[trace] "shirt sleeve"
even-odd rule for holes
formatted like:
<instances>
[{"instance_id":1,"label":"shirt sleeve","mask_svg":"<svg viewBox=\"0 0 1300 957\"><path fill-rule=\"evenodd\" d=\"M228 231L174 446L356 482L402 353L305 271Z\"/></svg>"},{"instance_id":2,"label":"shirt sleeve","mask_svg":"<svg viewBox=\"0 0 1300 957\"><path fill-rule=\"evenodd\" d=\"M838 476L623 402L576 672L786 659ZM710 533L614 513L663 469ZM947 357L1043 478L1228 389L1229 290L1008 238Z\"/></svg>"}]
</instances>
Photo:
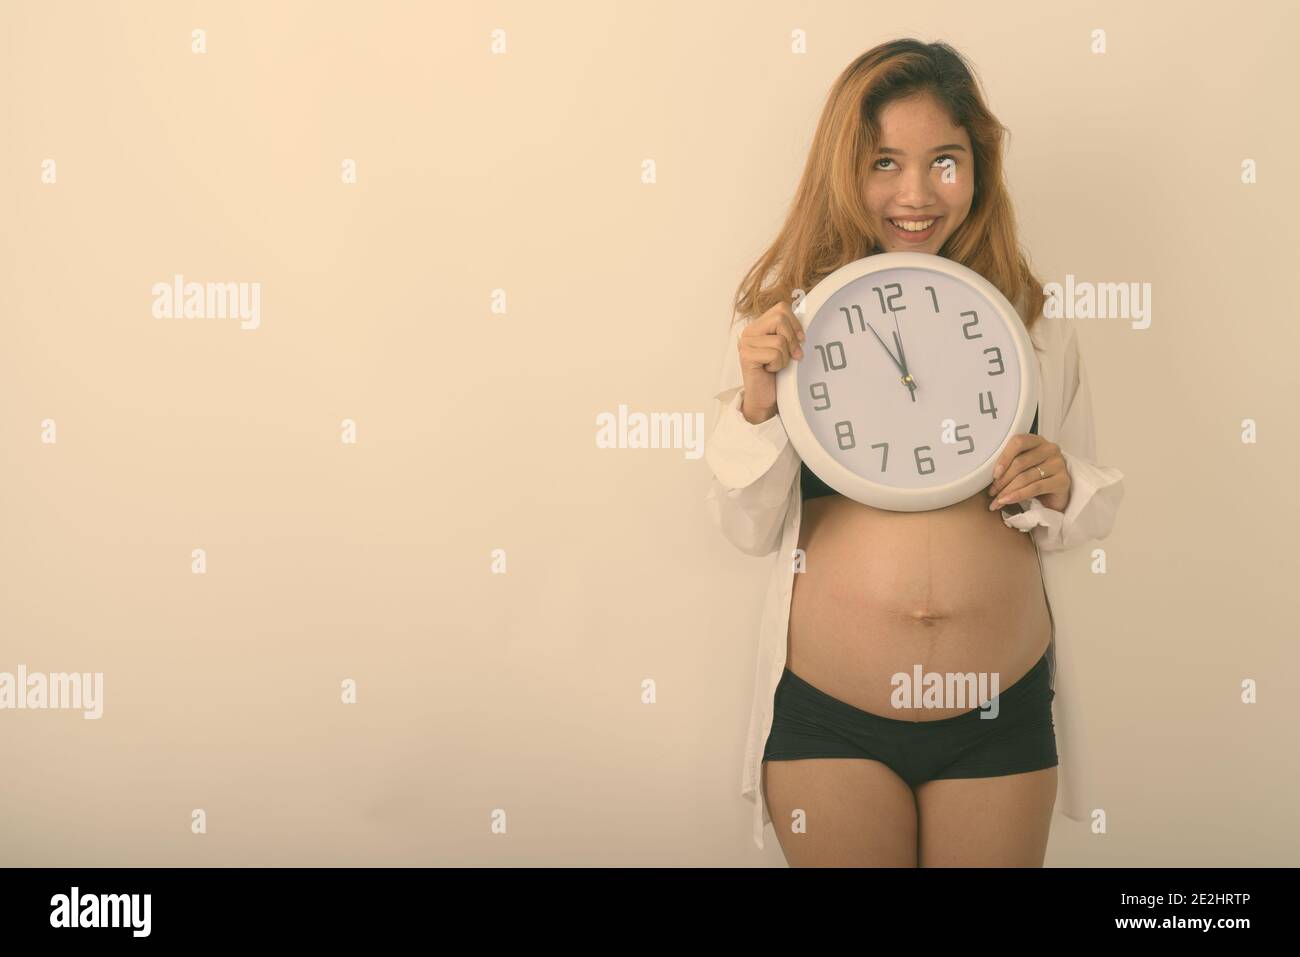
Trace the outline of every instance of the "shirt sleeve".
<instances>
[{"instance_id":1,"label":"shirt sleeve","mask_svg":"<svg viewBox=\"0 0 1300 957\"><path fill-rule=\"evenodd\" d=\"M1028 500L1023 511L1013 514L1003 509L1004 524L1033 534L1040 549L1047 551L1071 549L1092 540L1104 539L1111 531L1124 494L1123 473L1117 468L1096 464L1095 433L1089 379L1075 330L1072 326L1065 346L1064 367L1066 371L1064 414L1058 434L1053 439L1060 447L1071 482L1070 498L1065 512L1047 508L1035 497Z\"/></svg>"},{"instance_id":2,"label":"shirt sleeve","mask_svg":"<svg viewBox=\"0 0 1300 957\"><path fill-rule=\"evenodd\" d=\"M746 323L733 321L713 402L714 425L705 446L705 458L713 474L706 499L710 515L723 534L735 547L747 554L759 556L772 553L779 547L781 533L790 501L790 493L802 462L791 443L778 413L760 424L750 423L741 412L744 395L737 340Z\"/></svg>"}]
</instances>

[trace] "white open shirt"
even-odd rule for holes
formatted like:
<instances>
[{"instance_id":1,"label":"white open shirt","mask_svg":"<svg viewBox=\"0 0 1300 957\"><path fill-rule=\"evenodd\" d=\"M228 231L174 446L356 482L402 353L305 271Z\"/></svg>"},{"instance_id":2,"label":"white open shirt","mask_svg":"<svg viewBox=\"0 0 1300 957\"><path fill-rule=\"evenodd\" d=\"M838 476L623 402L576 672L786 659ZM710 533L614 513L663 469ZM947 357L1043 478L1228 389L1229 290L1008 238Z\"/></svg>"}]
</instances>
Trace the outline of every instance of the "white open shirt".
<instances>
[{"instance_id":1,"label":"white open shirt","mask_svg":"<svg viewBox=\"0 0 1300 957\"><path fill-rule=\"evenodd\" d=\"M1095 434L1089 382L1073 324L1044 316L1029 330L1040 372L1039 435L1060 445L1071 480L1070 504L1064 513L1044 507L1035 497L1022 504L1025 512L1002 511L1005 524L1033 536L1052 623L1056 670L1053 706L1059 765L1057 806L1069 819L1084 821L1097 805L1081 719L1077 669L1073 666L1076 638L1070 627L1069 601L1081 600L1061 586L1068 571L1089 568L1090 554L1076 547L1109 534L1123 495L1123 472L1095 463ZM763 849L764 824L772 823L761 790L761 758L772 723L774 694L785 664L790 606L802 508L799 456L790 442L779 414L756 426L742 416L743 385L736 342L746 322L733 322L724 355L705 457L713 476L707 496L708 509L725 537L742 552L755 556L775 555L761 619L752 702L741 779L741 795L753 803L753 839Z\"/></svg>"}]
</instances>

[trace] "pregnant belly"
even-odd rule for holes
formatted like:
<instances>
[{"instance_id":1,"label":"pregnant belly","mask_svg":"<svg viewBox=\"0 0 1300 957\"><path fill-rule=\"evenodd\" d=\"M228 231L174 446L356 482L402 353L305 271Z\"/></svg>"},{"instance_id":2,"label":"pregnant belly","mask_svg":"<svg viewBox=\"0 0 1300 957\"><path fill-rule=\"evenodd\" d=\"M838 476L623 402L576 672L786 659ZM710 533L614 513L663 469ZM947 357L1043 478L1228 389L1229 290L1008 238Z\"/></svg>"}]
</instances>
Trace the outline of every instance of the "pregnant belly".
<instances>
[{"instance_id":1,"label":"pregnant belly","mask_svg":"<svg viewBox=\"0 0 1300 957\"><path fill-rule=\"evenodd\" d=\"M948 717L974 708L978 703L953 699L928 707L895 700L895 675L971 673L996 675L997 689L1006 690L1041 658L1051 638L1051 623L1035 548L1028 534L1007 527L983 491L948 508L924 512L893 512L869 507L835 494L805 501L798 542L804 553L804 570L794 574L786 666L816 687L865 711L896 719L921 721Z\"/></svg>"}]
</instances>

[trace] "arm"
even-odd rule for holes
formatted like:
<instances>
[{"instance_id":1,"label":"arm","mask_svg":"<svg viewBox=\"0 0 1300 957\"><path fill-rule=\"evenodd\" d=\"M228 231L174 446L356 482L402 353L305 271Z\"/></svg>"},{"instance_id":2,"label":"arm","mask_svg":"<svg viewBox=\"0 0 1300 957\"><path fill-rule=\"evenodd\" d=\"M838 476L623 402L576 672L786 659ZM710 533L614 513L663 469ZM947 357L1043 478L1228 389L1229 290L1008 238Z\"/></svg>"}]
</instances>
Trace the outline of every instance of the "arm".
<instances>
[{"instance_id":1,"label":"arm","mask_svg":"<svg viewBox=\"0 0 1300 957\"><path fill-rule=\"evenodd\" d=\"M746 323L733 321L714 398L713 411L715 424L706 443L705 457L713 476L706 498L709 513L726 538L743 553L759 556L769 554L779 547L781 531L788 507L791 488L799 472L801 461L790 442L778 413L758 425L749 422L742 413L744 394L738 347L738 336Z\"/></svg>"},{"instance_id":2,"label":"arm","mask_svg":"<svg viewBox=\"0 0 1300 957\"><path fill-rule=\"evenodd\" d=\"M1053 440L1060 446L1070 479L1069 499L1064 512L1047 508L1036 498L1030 499L1024 512L1008 516L1004 511L1004 523L1034 535L1040 549L1046 551L1070 549L1092 540L1105 538L1112 529L1117 511L1124 495L1123 473L1115 468L1096 464L1095 433L1089 379L1079 346L1075 329L1071 326L1065 346L1064 366L1066 377L1064 386L1065 404L1059 433Z\"/></svg>"}]
</instances>

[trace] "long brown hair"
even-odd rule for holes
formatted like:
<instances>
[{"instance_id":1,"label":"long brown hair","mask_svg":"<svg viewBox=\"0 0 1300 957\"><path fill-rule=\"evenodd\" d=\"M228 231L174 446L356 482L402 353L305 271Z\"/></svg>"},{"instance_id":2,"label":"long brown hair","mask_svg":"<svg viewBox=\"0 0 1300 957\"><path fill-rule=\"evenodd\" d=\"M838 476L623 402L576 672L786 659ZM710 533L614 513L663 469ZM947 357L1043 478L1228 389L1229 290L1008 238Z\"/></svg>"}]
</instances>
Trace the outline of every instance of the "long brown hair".
<instances>
[{"instance_id":1,"label":"long brown hair","mask_svg":"<svg viewBox=\"0 0 1300 957\"><path fill-rule=\"evenodd\" d=\"M795 197L779 234L738 285L734 306L738 317L757 317L780 301L790 301L796 288L806 292L841 265L883 251L877 227L865 204L863 187L869 159L880 142L879 112L888 102L928 93L969 136L974 153L975 179L972 202L968 215L938 253L973 270L993 284L1016 307L1028 329L1043 315L1043 288L1019 248L1014 213L1004 179L1002 153L1008 131L988 109L972 70L952 46L939 42L928 44L908 38L884 43L859 56L840 75L829 92Z\"/></svg>"}]
</instances>

